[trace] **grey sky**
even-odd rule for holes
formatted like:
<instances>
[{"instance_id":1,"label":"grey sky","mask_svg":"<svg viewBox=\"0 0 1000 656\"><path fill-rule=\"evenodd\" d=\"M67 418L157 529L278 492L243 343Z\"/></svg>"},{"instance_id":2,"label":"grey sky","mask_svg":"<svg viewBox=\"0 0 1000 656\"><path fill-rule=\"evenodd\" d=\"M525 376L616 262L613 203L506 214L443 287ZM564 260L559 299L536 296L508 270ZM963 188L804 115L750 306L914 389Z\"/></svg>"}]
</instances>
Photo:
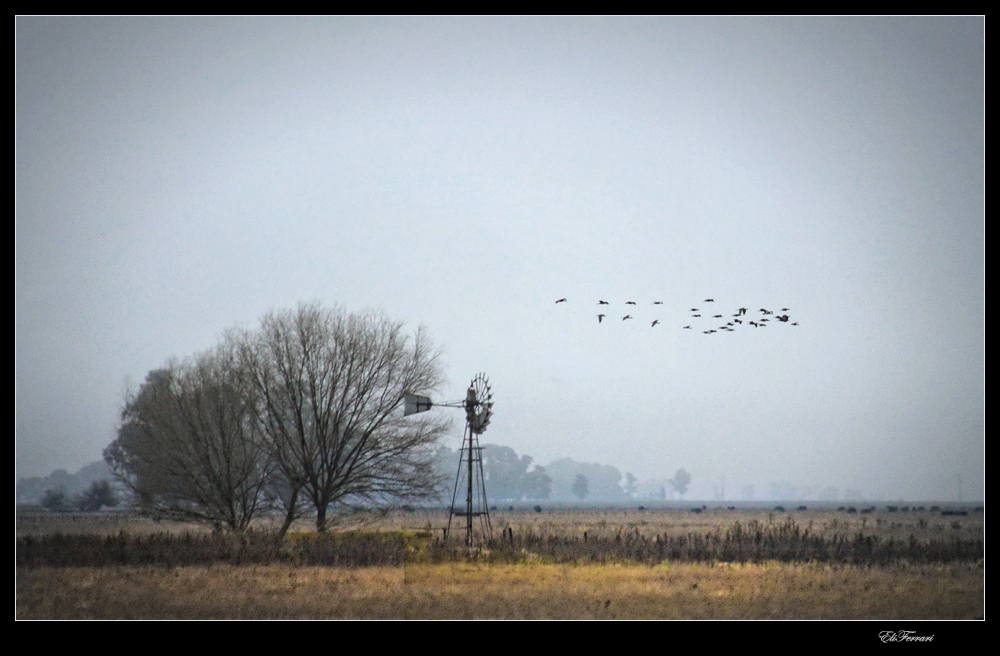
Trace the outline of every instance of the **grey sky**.
<instances>
[{"instance_id":1,"label":"grey sky","mask_svg":"<svg viewBox=\"0 0 1000 656\"><path fill-rule=\"evenodd\" d=\"M168 359L209 348L229 326L250 326L266 311L312 300L358 309L373 307L430 330L445 354L453 399L479 370L491 376L497 413L485 438L546 462L562 457L611 464L645 478L667 478L680 466L693 474L692 496L711 496L711 483L725 476L728 497L750 483L762 494L771 482L858 489L879 498L952 498L984 495L984 18L634 18L524 19L22 18L16 19L15 146L15 385L16 476L36 475L91 462L112 439L124 390ZM727 317L737 308L786 308L799 325L709 335L681 328L709 296ZM609 319L598 325L598 298L610 301ZM623 322L626 300L636 300L635 321Z\"/></svg>"}]
</instances>

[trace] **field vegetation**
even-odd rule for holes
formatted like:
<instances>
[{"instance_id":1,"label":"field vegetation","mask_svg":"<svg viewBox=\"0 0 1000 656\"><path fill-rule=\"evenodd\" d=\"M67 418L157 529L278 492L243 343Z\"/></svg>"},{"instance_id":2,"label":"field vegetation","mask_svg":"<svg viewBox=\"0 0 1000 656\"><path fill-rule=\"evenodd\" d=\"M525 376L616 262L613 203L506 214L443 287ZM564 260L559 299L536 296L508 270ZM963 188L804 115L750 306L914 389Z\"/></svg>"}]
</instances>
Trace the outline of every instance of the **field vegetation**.
<instances>
[{"instance_id":1,"label":"field vegetation","mask_svg":"<svg viewBox=\"0 0 1000 656\"><path fill-rule=\"evenodd\" d=\"M780 513L764 510L708 510L699 514L678 510L565 510L537 513L529 509L494 513L495 540L470 554L458 539L444 540L446 513L417 509L372 517L358 512L357 523L321 534L298 524L285 536L264 523L240 535L177 523L159 523L122 513L20 513L17 522L17 617L22 618L845 618L970 619L983 616L983 514L941 516L941 512L875 512L862 516L823 510Z\"/></svg>"}]
</instances>

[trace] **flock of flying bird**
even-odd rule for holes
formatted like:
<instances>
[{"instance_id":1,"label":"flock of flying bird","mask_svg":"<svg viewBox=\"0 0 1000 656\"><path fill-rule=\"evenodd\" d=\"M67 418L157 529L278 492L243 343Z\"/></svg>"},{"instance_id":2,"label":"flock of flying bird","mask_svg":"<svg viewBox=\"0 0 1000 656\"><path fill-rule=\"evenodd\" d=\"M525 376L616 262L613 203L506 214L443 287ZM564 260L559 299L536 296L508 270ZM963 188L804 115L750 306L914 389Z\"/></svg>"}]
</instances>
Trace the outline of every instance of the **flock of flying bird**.
<instances>
[{"instance_id":1,"label":"flock of flying bird","mask_svg":"<svg viewBox=\"0 0 1000 656\"><path fill-rule=\"evenodd\" d=\"M774 311L763 308L759 309L761 316L755 320L750 320L747 315L748 309L744 307L739 308L728 319L722 314L713 314L708 310L703 311L696 307L692 307L689 311L691 318L702 320L697 328L705 334L712 334L721 331L732 332L739 326L751 326L755 328L765 328L772 320L798 327L799 322L790 322L789 307L781 308L781 314L776 315ZM714 319L722 319L726 322L718 327L705 328L709 318ZM609 315L602 313L596 314L599 324ZM620 321L634 320L633 314L626 314ZM610 307L610 303L604 300L598 300L597 305ZM651 327L655 327L662 322L658 318L651 321ZM568 298L559 298L555 303L568 303ZM706 304L716 302L712 298L707 298L702 302ZM624 305L637 306L636 301L626 301ZM681 328L691 330L696 329L689 323ZM663 301L654 301L651 305L663 305ZM710 322L714 324L719 322Z\"/></svg>"}]
</instances>

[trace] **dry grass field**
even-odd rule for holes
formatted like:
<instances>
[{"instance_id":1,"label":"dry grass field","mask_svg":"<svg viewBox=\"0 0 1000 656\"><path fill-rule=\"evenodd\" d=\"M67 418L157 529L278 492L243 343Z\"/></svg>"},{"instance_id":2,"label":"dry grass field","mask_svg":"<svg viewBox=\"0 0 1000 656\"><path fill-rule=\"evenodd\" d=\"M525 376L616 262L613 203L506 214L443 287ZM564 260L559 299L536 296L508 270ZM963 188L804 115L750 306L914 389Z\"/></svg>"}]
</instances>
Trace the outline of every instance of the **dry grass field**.
<instances>
[{"instance_id":1,"label":"dry grass field","mask_svg":"<svg viewBox=\"0 0 1000 656\"><path fill-rule=\"evenodd\" d=\"M434 512L393 513L366 527L366 535L377 529L391 536L405 535L406 555L396 564L365 566L317 566L304 559L291 563L274 555L241 565L223 561L204 564L75 566L19 565L16 572L17 618L151 618L664 619L974 619L984 614L984 572L982 558L949 557L953 562L915 563L900 559L881 565L808 562L631 561L613 550L601 552L600 563L590 550L575 558L534 553L523 548L465 558L459 550L433 550L446 517ZM636 545L671 536L720 534L737 522L781 527L794 514L794 526L830 539L839 534L927 543L935 539L983 539L982 513L954 517L933 513L874 513L862 516L819 510L779 515L766 511L709 511L697 515L681 511L565 510L541 513L504 511L495 515L496 532L509 526L517 544L616 545L622 539ZM118 515L67 516L26 514L18 518L19 564L28 548L24 539L58 535L113 536L124 528L135 536L178 535L191 528ZM304 531L292 535L286 544L314 544L316 536Z\"/></svg>"},{"instance_id":2,"label":"dry grass field","mask_svg":"<svg viewBox=\"0 0 1000 656\"><path fill-rule=\"evenodd\" d=\"M633 565L557 565L538 563L510 565L448 563L358 568L229 565L188 567L39 568L17 572L17 618L114 619L247 619L399 618L414 619L971 619L983 615L983 569L973 566L859 568L796 564L733 565L673 564L650 567Z\"/></svg>"}]
</instances>

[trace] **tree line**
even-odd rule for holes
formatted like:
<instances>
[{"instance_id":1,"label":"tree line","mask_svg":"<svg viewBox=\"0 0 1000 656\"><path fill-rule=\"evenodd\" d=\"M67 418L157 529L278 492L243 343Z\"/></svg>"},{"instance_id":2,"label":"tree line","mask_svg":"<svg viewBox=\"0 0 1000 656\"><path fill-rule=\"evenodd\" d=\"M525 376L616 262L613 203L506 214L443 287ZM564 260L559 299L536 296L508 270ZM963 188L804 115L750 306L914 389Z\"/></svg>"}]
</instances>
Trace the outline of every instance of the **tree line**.
<instances>
[{"instance_id":1,"label":"tree line","mask_svg":"<svg viewBox=\"0 0 1000 656\"><path fill-rule=\"evenodd\" d=\"M118 501L118 495L111 481L112 473L103 459L84 466L72 475L64 469L58 469L43 477L20 477L16 483L16 503L21 504L40 505L51 510L63 510L78 509L87 511L116 506Z\"/></svg>"},{"instance_id":2,"label":"tree line","mask_svg":"<svg viewBox=\"0 0 1000 656\"><path fill-rule=\"evenodd\" d=\"M543 467L534 463L534 459L528 455L519 455L510 447L484 443L482 453L484 475L489 502L499 502L549 500L564 502L584 501L621 502L644 497L637 477L627 471L624 475L615 466L580 462L567 458L558 459ZM447 480L449 487L439 501L443 504L450 503L458 465L459 453L442 445L437 451L435 466L440 476ZM668 483L681 497L687 490L692 479L682 467Z\"/></svg>"},{"instance_id":3,"label":"tree line","mask_svg":"<svg viewBox=\"0 0 1000 656\"><path fill-rule=\"evenodd\" d=\"M545 468L537 465L532 468L533 458L527 455L519 456L512 448L494 444L484 444L482 448L483 472L486 484L487 494L489 502L533 500L544 500L550 497L552 490L552 481ZM457 475L460 453L442 445L436 452L435 467L438 474L447 484L439 500L444 506L451 502Z\"/></svg>"},{"instance_id":4,"label":"tree line","mask_svg":"<svg viewBox=\"0 0 1000 656\"><path fill-rule=\"evenodd\" d=\"M281 533L306 512L315 512L317 530L326 531L339 509L352 505L382 506L437 497L440 480L434 469L436 442L448 426L446 419L430 416L403 418L403 396L408 393L433 394L444 381L440 356L423 328L409 335L402 323L377 312L352 313L314 303L266 314L254 330L229 330L214 348L150 372L138 390L126 396L117 437L103 454L117 477L131 490L139 506L155 514L202 521L242 532L262 513L280 511L284 518Z\"/></svg>"}]
</instances>

